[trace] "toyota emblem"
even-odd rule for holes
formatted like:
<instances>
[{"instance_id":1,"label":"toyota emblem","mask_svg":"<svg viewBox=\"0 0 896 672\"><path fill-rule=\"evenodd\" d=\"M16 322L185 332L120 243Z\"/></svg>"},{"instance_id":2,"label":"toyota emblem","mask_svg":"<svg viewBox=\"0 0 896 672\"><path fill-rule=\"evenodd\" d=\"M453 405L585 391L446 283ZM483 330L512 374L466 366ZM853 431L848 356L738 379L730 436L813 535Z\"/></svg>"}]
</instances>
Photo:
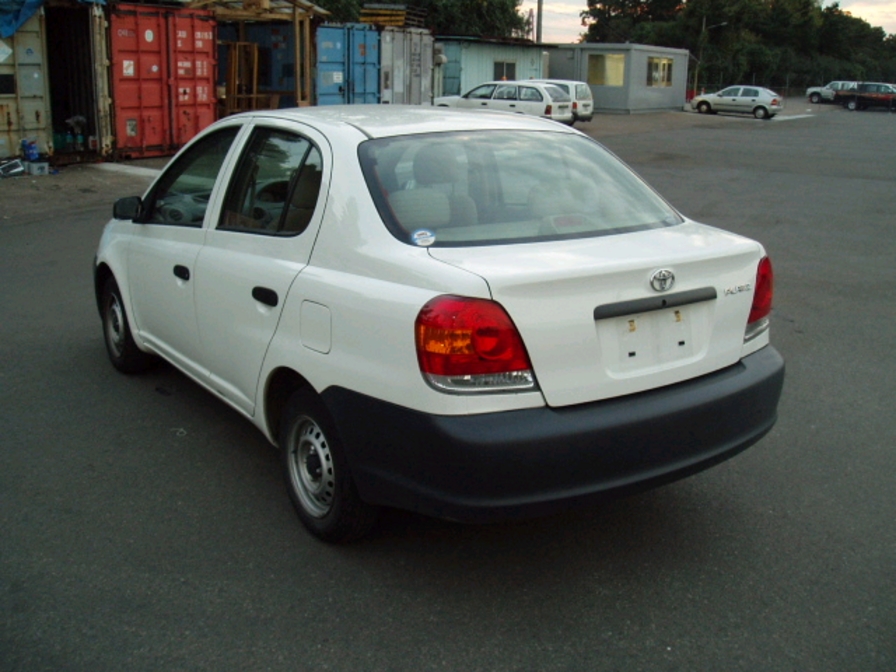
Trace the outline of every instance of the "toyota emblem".
<instances>
[{"instance_id":1,"label":"toyota emblem","mask_svg":"<svg viewBox=\"0 0 896 672\"><path fill-rule=\"evenodd\" d=\"M671 270L665 269L661 269L654 272L650 278L650 284L653 289L658 292L664 292L670 290L674 284L675 280L674 274Z\"/></svg>"}]
</instances>

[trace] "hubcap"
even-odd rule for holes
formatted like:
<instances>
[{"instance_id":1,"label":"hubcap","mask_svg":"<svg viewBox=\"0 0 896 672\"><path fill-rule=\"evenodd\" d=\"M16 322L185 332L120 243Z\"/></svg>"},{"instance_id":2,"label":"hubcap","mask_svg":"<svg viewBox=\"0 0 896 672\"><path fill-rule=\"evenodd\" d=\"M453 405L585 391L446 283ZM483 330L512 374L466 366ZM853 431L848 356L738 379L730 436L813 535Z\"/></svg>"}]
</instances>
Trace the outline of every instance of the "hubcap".
<instances>
[{"instance_id":1,"label":"hubcap","mask_svg":"<svg viewBox=\"0 0 896 672\"><path fill-rule=\"evenodd\" d=\"M303 416L295 425L291 433L288 449L289 474L293 489L298 496L305 511L314 517L323 517L331 510L335 495L335 467L327 439L321 428L309 417Z\"/></svg>"},{"instance_id":2,"label":"hubcap","mask_svg":"<svg viewBox=\"0 0 896 672\"><path fill-rule=\"evenodd\" d=\"M123 310L117 296L113 295L109 296L106 312L106 335L109 346L115 357L120 357L123 351L125 338L124 321L124 315Z\"/></svg>"}]
</instances>

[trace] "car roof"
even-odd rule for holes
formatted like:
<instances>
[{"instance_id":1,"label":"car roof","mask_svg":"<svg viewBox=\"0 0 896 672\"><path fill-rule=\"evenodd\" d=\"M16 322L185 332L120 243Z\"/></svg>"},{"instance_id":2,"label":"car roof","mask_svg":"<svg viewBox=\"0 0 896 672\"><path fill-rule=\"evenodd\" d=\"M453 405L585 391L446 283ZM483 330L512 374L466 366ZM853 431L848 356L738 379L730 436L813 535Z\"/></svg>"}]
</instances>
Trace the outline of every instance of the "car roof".
<instances>
[{"instance_id":1,"label":"car roof","mask_svg":"<svg viewBox=\"0 0 896 672\"><path fill-rule=\"evenodd\" d=\"M459 110L454 108L407 105L343 105L308 107L243 113L234 117L272 118L306 122L322 129L336 130L340 127L350 126L371 138L453 131L496 130L526 130L577 133L571 129L554 121L534 116L500 112Z\"/></svg>"}]
</instances>

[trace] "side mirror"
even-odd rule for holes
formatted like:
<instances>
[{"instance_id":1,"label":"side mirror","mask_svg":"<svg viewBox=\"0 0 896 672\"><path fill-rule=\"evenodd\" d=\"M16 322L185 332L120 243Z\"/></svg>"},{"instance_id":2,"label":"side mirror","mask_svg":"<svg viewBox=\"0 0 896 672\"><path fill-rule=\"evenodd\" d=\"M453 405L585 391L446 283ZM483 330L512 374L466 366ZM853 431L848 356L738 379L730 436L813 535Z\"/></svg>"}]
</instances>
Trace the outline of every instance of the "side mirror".
<instances>
[{"instance_id":1,"label":"side mirror","mask_svg":"<svg viewBox=\"0 0 896 672\"><path fill-rule=\"evenodd\" d=\"M142 214L143 206L142 198L137 196L118 199L115 203L113 209L113 217L116 219L135 220Z\"/></svg>"}]
</instances>

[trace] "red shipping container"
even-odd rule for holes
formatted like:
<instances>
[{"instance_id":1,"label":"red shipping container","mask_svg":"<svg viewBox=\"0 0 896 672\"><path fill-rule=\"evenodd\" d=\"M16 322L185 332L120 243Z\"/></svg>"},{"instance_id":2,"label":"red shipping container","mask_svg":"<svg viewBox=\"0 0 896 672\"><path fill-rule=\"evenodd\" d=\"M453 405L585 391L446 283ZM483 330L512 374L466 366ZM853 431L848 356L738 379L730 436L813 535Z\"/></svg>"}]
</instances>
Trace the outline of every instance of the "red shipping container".
<instances>
[{"instance_id":1,"label":"red shipping container","mask_svg":"<svg viewBox=\"0 0 896 672\"><path fill-rule=\"evenodd\" d=\"M216 57L215 22L209 10L166 8L120 4L110 10L110 33L112 104L115 123L117 156L142 157L170 155L216 119L215 78Z\"/></svg>"}]
</instances>

